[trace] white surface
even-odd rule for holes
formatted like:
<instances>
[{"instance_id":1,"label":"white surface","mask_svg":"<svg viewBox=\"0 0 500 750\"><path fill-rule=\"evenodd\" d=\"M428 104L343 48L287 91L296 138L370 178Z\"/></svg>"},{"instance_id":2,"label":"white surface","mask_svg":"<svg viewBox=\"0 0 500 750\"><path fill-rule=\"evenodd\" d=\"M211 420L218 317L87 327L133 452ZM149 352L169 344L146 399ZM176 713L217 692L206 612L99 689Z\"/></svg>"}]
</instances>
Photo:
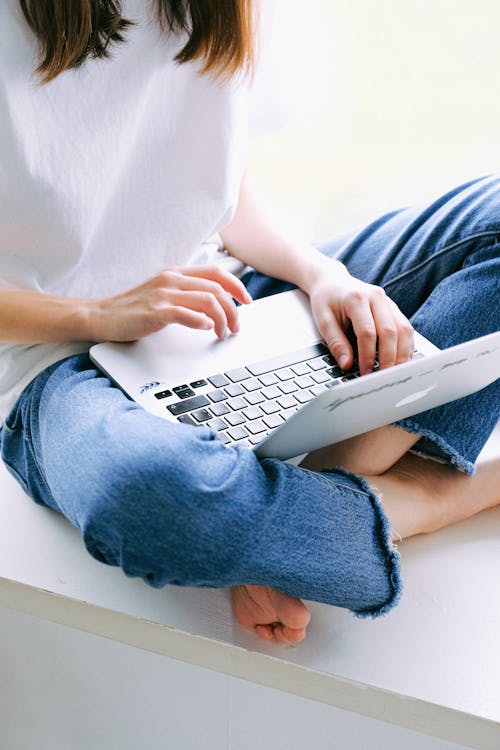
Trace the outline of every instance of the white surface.
<instances>
[{"instance_id":1,"label":"white surface","mask_svg":"<svg viewBox=\"0 0 500 750\"><path fill-rule=\"evenodd\" d=\"M3 750L158 750L254 750L258 748L278 750L333 750L463 750L463 746L430 737L355 714L201 668L0 607L0 653L3 685L9 685L0 702L0 745Z\"/></svg>"},{"instance_id":2,"label":"white surface","mask_svg":"<svg viewBox=\"0 0 500 750\"><path fill-rule=\"evenodd\" d=\"M139 581L127 579L119 570L104 566L89 557L76 533L63 518L30 502L3 469L0 475L0 605L121 642L275 688L307 698L476 748L500 747L500 587L493 573L500 565L500 509L481 514L474 519L428 537L417 538L402 545L405 592L401 605L386 618L375 621L357 620L341 609L312 604L313 620L307 641L294 649L267 645L240 628L231 618L227 594L223 591L168 588L157 592Z\"/></svg>"}]
</instances>

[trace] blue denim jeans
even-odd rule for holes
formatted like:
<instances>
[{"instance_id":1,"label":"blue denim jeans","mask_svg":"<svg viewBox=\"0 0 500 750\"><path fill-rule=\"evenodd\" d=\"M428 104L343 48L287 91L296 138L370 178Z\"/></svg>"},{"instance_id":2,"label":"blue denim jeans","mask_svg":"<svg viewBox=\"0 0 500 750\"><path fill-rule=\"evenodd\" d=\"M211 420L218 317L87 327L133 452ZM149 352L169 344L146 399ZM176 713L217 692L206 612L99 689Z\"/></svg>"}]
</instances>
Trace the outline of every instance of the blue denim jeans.
<instances>
[{"instance_id":1,"label":"blue denim jeans","mask_svg":"<svg viewBox=\"0 0 500 750\"><path fill-rule=\"evenodd\" d=\"M65 515L79 530L90 555L108 564L120 566L127 575L141 577L152 586L177 585L224 587L240 583L267 584L295 596L346 607L361 617L382 615L396 604L402 591L398 554L391 542L389 524L378 499L365 480L338 467L316 473L276 460L259 460L246 448L225 448L210 429L170 423L147 412L127 398L95 369L86 355L77 355L48 367L25 389L6 421L0 435L2 457L9 469L35 501ZM500 264L500 180L486 178L461 187L425 209L406 209L383 217L362 230L324 244L323 251L344 261L353 275L383 286L419 330L441 348L500 328L499 294ZM417 447L424 453L441 457L456 467L472 473L475 459L498 420L500 386L499 381L481 392L402 422L401 427L423 435ZM252 271L245 280L254 297L284 291L288 285Z\"/></svg>"}]
</instances>

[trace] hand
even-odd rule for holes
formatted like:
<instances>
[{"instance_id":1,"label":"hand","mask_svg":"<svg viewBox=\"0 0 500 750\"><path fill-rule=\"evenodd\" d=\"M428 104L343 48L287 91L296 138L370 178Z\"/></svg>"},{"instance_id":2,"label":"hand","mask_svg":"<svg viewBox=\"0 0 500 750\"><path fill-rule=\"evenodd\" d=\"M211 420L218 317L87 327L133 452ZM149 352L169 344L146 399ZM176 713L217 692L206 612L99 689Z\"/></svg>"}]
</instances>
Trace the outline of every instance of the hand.
<instances>
[{"instance_id":1,"label":"hand","mask_svg":"<svg viewBox=\"0 0 500 750\"><path fill-rule=\"evenodd\" d=\"M244 304L250 303L252 299L238 278L217 266L205 266L168 269L138 286L121 294L96 301L93 311L91 327L94 341L134 341L162 329L169 324L176 323L195 329L214 329L215 334L222 339L230 331L235 333L239 330L237 310L233 298Z\"/></svg>"},{"instance_id":2,"label":"hand","mask_svg":"<svg viewBox=\"0 0 500 750\"><path fill-rule=\"evenodd\" d=\"M351 323L357 342L359 367L362 375L372 371L378 350L377 358L381 369L407 361L411 358L414 350L413 329L408 320L381 287L365 283L351 276L343 264L328 259L328 263L317 276L309 291L312 312L321 334L330 350L342 369L349 369L353 363L353 349L345 333Z\"/></svg>"}]
</instances>

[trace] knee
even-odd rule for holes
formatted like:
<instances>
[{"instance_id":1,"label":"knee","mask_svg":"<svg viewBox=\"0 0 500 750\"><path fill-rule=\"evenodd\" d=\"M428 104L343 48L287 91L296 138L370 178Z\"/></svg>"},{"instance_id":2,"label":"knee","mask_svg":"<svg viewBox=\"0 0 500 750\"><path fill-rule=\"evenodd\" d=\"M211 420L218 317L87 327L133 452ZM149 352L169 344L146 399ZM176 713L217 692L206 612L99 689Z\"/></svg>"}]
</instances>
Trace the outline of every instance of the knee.
<instances>
[{"instance_id":1,"label":"knee","mask_svg":"<svg viewBox=\"0 0 500 750\"><path fill-rule=\"evenodd\" d=\"M207 432L199 430L198 434L181 446L174 441L168 450L138 450L124 460L116 456L112 469L102 483L100 492L95 492L87 504L81 526L82 535L88 550L95 557L109 564L118 565L129 575L142 577L155 586L173 583L184 585L210 585L220 574L221 568L230 569L232 556L236 553L236 540L241 539L242 511L240 498L244 484L242 478L249 452L238 452L226 449Z\"/></svg>"}]
</instances>

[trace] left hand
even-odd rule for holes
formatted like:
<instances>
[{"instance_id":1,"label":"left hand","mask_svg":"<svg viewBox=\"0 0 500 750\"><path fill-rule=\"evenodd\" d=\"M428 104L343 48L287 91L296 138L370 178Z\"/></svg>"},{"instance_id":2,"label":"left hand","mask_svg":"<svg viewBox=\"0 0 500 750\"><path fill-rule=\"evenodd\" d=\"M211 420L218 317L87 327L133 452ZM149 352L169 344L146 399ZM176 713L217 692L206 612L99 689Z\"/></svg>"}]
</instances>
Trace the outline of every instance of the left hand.
<instances>
[{"instance_id":1,"label":"left hand","mask_svg":"<svg viewBox=\"0 0 500 750\"><path fill-rule=\"evenodd\" d=\"M362 375L371 372L377 357L381 369L407 361L412 357L414 346L413 328L396 304L386 294L382 287L366 283L352 276L340 262L329 260L308 290L312 312L319 330L331 352L341 367L346 370L352 366L354 357L353 349L345 333L351 323L357 341L359 368Z\"/></svg>"}]
</instances>

